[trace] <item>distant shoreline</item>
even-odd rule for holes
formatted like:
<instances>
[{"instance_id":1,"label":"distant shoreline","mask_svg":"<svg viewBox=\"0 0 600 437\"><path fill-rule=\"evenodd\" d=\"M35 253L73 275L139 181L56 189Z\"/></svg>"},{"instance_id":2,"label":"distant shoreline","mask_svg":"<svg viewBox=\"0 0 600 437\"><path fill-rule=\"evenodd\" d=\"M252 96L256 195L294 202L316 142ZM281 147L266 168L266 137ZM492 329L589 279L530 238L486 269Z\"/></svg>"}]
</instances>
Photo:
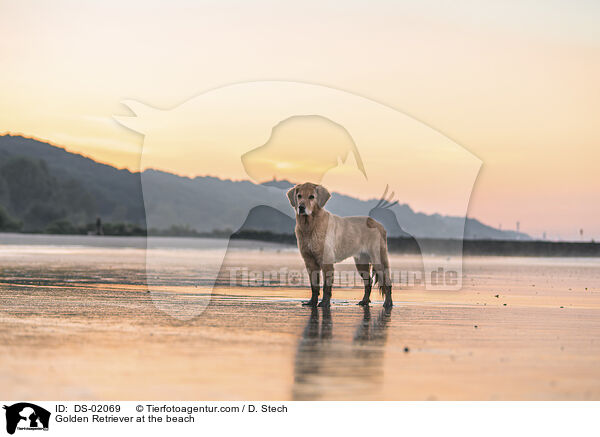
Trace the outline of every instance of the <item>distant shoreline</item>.
<instances>
[{"instance_id":1,"label":"distant shoreline","mask_svg":"<svg viewBox=\"0 0 600 437\"><path fill-rule=\"evenodd\" d=\"M592 242L561 242L526 240L478 240L468 239L460 240L456 239L420 238L418 243L414 238L394 237L388 237L388 245L389 251L394 253L418 255L424 252L442 255L455 255L462 244L463 256L520 256L543 257L600 257L600 243ZM245 239L292 244L296 244L295 235L288 235L274 234L267 232L244 231L232 235L231 239Z\"/></svg>"},{"instance_id":2,"label":"distant shoreline","mask_svg":"<svg viewBox=\"0 0 600 437\"><path fill-rule=\"evenodd\" d=\"M592 242L569 242L502 240L468 240L427 238L419 239L419 244L415 239L388 237L388 245L390 252L397 254L420 255L422 246L424 252L440 255L455 255L462 244L463 256L513 256L536 257L600 257L600 243ZM176 235L170 232L150 231L150 237L185 239L197 239L201 238L255 241L295 246L296 240L294 234L278 234L261 231L244 231L231 234L224 231L212 232L196 232L185 235ZM119 238L124 240L135 239L137 243L135 247L145 246L138 243L145 241L146 233L134 235L105 235L101 236L80 234L25 233L0 233L0 235L9 236L13 239L18 240L18 236L23 235L39 236L43 240L45 235L50 240L61 237L69 239L77 237L88 237L91 244L96 238Z\"/></svg>"}]
</instances>

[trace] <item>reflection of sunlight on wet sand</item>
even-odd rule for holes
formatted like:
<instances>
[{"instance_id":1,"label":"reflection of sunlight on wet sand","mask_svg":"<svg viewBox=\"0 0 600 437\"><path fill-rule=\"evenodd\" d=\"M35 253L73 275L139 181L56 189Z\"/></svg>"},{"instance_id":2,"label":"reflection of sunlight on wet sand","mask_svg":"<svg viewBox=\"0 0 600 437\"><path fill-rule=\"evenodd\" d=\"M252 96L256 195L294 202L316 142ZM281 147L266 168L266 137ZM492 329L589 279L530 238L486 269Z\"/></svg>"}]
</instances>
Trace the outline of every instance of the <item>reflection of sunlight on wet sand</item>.
<instances>
[{"instance_id":1,"label":"reflection of sunlight on wet sand","mask_svg":"<svg viewBox=\"0 0 600 437\"><path fill-rule=\"evenodd\" d=\"M600 399L600 377L597 362L600 352L600 287L597 260L579 259L466 258L464 288L459 291L426 291L421 287L395 289L395 305L389 317L381 314L381 300L377 294L367 316L356 304L362 294L361 289L335 289L329 317L319 309L316 315L298 303L310 293L306 287L219 287L211 294L191 283L198 275L193 262L196 251L163 249L165 281L151 297L145 285L143 249L65 248L15 246L1 253L3 267L0 279L0 352L4 358L0 367L0 382L8 398L128 399L153 398L198 399ZM277 262L290 268L304 267L296 251L256 245L252 249L232 251L227 261L236 265L251 260L250 267L264 268ZM157 309L155 299L182 306L209 303L203 313L185 322ZM393 255L393 263L404 267L418 264L412 257Z\"/></svg>"}]
</instances>

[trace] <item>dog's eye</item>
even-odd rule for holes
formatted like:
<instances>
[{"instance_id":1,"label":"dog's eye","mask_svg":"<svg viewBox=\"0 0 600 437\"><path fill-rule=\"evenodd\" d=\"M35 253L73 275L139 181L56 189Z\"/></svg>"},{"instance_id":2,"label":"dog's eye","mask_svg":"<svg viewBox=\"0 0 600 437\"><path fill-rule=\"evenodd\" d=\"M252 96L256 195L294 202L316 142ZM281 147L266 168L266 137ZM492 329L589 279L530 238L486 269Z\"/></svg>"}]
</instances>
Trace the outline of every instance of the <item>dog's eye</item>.
<instances>
[{"instance_id":1,"label":"dog's eye","mask_svg":"<svg viewBox=\"0 0 600 437\"><path fill-rule=\"evenodd\" d=\"M309 198L309 199L313 200L311 199L314 199L314 195L310 195Z\"/></svg>"},{"instance_id":2,"label":"dog's eye","mask_svg":"<svg viewBox=\"0 0 600 437\"><path fill-rule=\"evenodd\" d=\"M299 194L298 193L298 198L302 198L303 197Z\"/></svg>"}]
</instances>

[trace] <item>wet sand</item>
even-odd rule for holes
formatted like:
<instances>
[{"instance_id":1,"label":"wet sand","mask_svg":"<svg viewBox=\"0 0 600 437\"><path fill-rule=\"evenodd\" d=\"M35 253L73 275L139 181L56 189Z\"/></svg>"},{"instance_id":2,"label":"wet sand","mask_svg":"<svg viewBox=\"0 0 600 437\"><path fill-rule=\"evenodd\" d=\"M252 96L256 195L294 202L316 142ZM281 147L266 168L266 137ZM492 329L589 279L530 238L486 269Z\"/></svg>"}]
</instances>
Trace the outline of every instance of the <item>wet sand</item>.
<instances>
[{"instance_id":1,"label":"wet sand","mask_svg":"<svg viewBox=\"0 0 600 437\"><path fill-rule=\"evenodd\" d=\"M143 248L136 247L58 246L38 241L28 245L0 245L0 382L5 400L44 399L318 400L600 400L600 267L597 259L531 258L465 258L464 285L461 291L427 291L417 285L394 291L394 309L384 313L378 294L368 311L354 304L363 296L360 289L334 289L331 311L312 310L299 304L310 292L303 287L232 287L222 284L211 296L194 285L193 253L165 249L165 270L172 274L160 293L146 292ZM284 265L296 268L303 263L294 249L252 245L230 255L256 266ZM199 316L183 321L158 309L156 302L161 299L192 304L205 301L209 305ZM393 256L392 265L419 266L418 258Z\"/></svg>"}]
</instances>

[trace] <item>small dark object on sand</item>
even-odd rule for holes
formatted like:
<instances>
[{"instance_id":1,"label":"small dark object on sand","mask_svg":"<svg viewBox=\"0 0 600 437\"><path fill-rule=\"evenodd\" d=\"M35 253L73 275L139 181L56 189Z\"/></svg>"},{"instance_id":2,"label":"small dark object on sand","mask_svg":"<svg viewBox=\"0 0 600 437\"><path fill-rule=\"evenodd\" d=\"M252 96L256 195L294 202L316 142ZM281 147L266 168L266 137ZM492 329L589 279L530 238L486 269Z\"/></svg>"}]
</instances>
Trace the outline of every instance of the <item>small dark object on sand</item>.
<instances>
[{"instance_id":1,"label":"small dark object on sand","mask_svg":"<svg viewBox=\"0 0 600 437\"><path fill-rule=\"evenodd\" d=\"M409 347L404 347L404 352L407 353L410 351Z\"/></svg>"},{"instance_id":2,"label":"small dark object on sand","mask_svg":"<svg viewBox=\"0 0 600 437\"><path fill-rule=\"evenodd\" d=\"M499 298L499 294L498 294L493 297Z\"/></svg>"},{"instance_id":3,"label":"small dark object on sand","mask_svg":"<svg viewBox=\"0 0 600 437\"><path fill-rule=\"evenodd\" d=\"M474 328L478 328L478 325L474 325Z\"/></svg>"},{"instance_id":4,"label":"small dark object on sand","mask_svg":"<svg viewBox=\"0 0 600 437\"><path fill-rule=\"evenodd\" d=\"M507 306L506 302L505 304L504 302L503 306Z\"/></svg>"}]
</instances>

